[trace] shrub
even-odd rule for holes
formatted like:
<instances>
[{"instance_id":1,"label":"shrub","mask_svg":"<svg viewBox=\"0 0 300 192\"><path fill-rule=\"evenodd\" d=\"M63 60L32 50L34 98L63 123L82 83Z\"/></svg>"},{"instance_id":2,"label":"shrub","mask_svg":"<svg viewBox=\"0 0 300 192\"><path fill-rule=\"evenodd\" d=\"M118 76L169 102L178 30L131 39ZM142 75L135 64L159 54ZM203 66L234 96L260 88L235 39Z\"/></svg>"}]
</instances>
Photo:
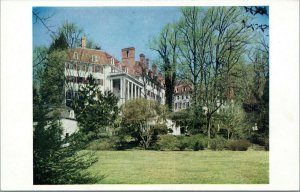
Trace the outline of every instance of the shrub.
<instances>
[{"instance_id":1,"label":"shrub","mask_svg":"<svg viewBox=\"0 0 300 192\"><path fill-rule=\"evenodd\" d=\"M181 136L177 138L178 140L177 146L181 152L182 151L185 150L188 146L189 145L187 139L185 137Z\"/></svg>"},{"instance_id":2,"label":"shrub","mask_svg":"<svg viewBox=\"0 0 300 192\"><path fill-rule=\"evenodd\" d=\"M88 144L87 149L90 150L113 150L115 149L114 142L109 138L100 138L102 139L98 139L93 141Z\"/></svg>"},{"instance_id":3,"label":"shrub","mask_svg":"<svg viewBox=\"0 0 300 192\"><path fill-rule=\"evenodd\" d=\"M180 141L179 140L176 136L172 135L160 135L157 142L157 148L160 150L178 150L179 148L178 146L180 145Z\"/></svg>"},{"instance_id":4,"label":"shrub","mask_svg":"<svg viewBox=\"0 0 300 192\"><path fill-rule=\"evenodd\" d=\"M204 136L199 134L197 135L193 135L189 137L186 137L188 145L188 148L193 150L196 151L200 150L204 150L204 149L207 144L207 138Z\"/></svg>"},{"instance_id":5,"label":"shrub","mask_svg":"<svg viewBox=\"0 0 300 192\"><path fill-rule=\"evenodd\" d=\"M224 150L226 147L227 142L225 138L221 136L216 136L216 137L209 140L210 148L212 150Z\"/></svg>"},{"instance_id":6,"label":"shrub","mask_svg":"<svg viewBox=\"0 0 300 192\"><path fill-rule=\"evenodd\" d=\"M250 146L251 145L249 141L247 140L231 140L229 141L228 142L228 148L233 151L246 151Z\"/></svg>"}]
</instances>

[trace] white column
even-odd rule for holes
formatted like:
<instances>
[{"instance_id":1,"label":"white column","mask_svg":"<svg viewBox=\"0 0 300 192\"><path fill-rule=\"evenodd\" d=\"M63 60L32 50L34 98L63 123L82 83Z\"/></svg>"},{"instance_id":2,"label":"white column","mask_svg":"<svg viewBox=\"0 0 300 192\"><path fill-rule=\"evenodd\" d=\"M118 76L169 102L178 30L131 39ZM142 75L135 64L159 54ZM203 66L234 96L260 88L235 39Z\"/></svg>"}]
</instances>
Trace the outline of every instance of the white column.
<instances>
[{"instance_id":1,"label":"white column","mask_svg":"<svg viewBox=\"0 0 300 192\"><path fill-rule=\"evenodd\" d=\"M133 83L131 83L131 99L133 99Z\"/></svg>"},{"instance_id":2,"label":"white column","mask_svg":"<svg viewBox=\"0 0 300 192\"><path fill-rule=\"evenodd\" d=\"M129 90L130 86L130 83L131 82L127 81L127 97L129 101L130 99L130 94Z\"/></svg>"},{"instance_id":3,"label":"white column","mask_svg":"<svg viewBox=\"0 0 300 192\"><path fill-rule=\"evenodd\" d=\"M120 95L121 103L124 103L122 102L123 94L123 78L120 78Z\"/></svg>"},{"instance_id":4,"label":"white column","mask_svg":"<svg viewBox=\"0 0 300 192\"><path fill-rule=\"evenodd\" d=\"M138 94L137 93L137 85L135 85L135 97L136 99Z\"/></svg>"}]
</instances>

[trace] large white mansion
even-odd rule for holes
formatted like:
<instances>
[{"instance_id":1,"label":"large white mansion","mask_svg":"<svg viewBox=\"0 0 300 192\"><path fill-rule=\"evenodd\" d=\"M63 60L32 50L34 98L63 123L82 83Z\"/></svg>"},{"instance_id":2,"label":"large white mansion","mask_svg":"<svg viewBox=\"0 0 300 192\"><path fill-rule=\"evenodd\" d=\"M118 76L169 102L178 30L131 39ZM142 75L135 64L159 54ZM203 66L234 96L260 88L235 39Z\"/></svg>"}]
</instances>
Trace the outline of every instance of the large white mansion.
<instances>
[{"instance_id":1,"label":"large white mansion","mask_svg":"<svg viewBox=\"0 0 300 192\"><path fill-rule=\"evenodd\" d=\"M88 76L92 74L102 92L109 91L113 92L119 99L119 106L128 100L142 97L159 101L161 104L165 104L165 96L164 81L162 75L156 73L156 65L152 63L152 69L149 69L149 59L145 59L145 54L140 54L139 61L135 61L135 48L131 47L122 49L122 60L119 61L109 54L101 50L92 49L86 48L86 38L82 37L81 47L70 50L68 54L68 58L65 63L66 89L65 88L66 100L66 105L68 106L73 97L76 95L80 87L85 85Z\"/></svg>"},{"instance_id":2,"label":"large white mansion","mask_svg":"<svg viewBox=\"0 0 300 192\"><path fill-rule=\"evenodd\" d=\"M104 51L95 49L86 48L86 39L84 36L81 40L81 46L71 50L68 53L68 57L65 62L65 72L66 82L65 91L66 105L61 122L64 128L63 135L66 137L77 130L77 124L73 110L69 107L74 97L76 97L81 86L85 86L87 82L87 78L91 73L95 79L99 89L103 92L110 91L114 93L119 99L119 106L123 104L128 100L142 97L153 100L158 100L161 104L165 104L165 94L164 79L160 73L156 74L156 65L152 63L152 69L149 68L149 59L146 59L144 54L139 54L139 61L135 61L135 47L125 48L121 50L122 60L120 61ZM180 134L180 128L175 125L171 120L167 120L167 126L173 130L173 134Z\"/></svg>"}]
</instances>

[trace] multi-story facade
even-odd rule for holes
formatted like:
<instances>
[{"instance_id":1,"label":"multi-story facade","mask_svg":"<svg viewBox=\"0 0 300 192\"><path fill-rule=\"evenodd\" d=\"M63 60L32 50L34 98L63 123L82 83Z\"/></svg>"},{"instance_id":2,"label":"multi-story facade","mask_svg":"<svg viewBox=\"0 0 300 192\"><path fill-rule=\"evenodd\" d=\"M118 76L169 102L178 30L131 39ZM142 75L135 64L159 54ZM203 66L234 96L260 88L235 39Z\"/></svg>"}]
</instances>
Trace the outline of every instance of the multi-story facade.
<instances>
[{"instance_id":1,"label":"multi-story facade","mask_svg":"<svg viewBox=\"0 0 300 192\"><path fill-rule=\"evenodd\" d=\"M175 112L178 111L189 108L191 104L192 88L193 87L189 84L185 82L181 82L176 85L174 91L174 110Z\"/></svg>"},{"instance_id":2,"label":"multi-story facade","mask_svg":"<svg viewBox=\"0 0 300 192\"><path fill-rule=\"evenodd\" d=\"M135 61L135 47L125 48L121 50L122 60L120 61L109 54L101 50L91 49L86 48L86 39L84 36L81 41L81 47L73 49L68 53L68 58L65 63L66 89L65 88L66 100L66 105L69 105L73 97L75 97L80 87L85 85L87 77L92 74L102 92L109 91L113 92L119 99L119 105L123 104L128 100L142 97L159 101L161 104L165 104L165 95L164 82L161 74L156 74L156 65L152 63L152 69L149 69L149 59L146 59L144 54L140 54L139 61Z\"/></svg>"}]
</instances>

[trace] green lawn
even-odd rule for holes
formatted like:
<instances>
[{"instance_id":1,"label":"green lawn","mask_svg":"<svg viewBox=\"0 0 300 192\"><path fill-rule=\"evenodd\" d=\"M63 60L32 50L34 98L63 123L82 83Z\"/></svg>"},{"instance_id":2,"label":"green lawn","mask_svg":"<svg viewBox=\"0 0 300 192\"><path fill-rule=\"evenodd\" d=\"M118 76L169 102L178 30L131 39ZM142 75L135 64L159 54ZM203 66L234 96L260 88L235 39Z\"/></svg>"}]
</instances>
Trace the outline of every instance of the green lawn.
<instances>
[{"instance_id":1,"label":"green lawn","mask_svg":"<svg viewBox=\"0 0 300 192\"><path fill-rule=\"evenodd\" d=\"M105 178L98 182L108 184L267 184L269 181L269 153L265 151L247 151L243 152L229 151L137 151L99 151L96 153L99 158L98 162L88 169L88 172L104 174Z\"/></svg>"}]
</instances>

